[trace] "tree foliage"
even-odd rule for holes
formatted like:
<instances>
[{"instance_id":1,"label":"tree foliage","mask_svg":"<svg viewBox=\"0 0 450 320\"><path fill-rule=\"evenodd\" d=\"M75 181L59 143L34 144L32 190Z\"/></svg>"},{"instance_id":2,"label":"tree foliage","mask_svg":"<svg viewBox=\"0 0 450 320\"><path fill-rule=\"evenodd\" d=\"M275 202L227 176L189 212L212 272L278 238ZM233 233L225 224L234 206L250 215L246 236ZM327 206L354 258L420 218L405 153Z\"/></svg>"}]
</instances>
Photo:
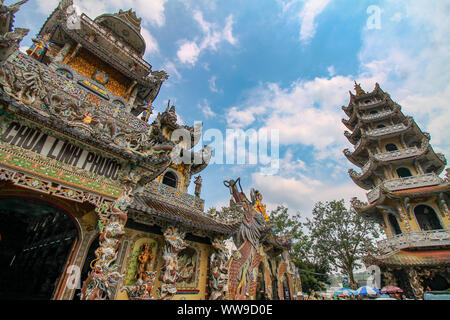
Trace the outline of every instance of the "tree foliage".
<instances>
[{"instance_id":1,"label":"tree foliage","mask_svg":"<svg viewBox=\"0 0 450 320\"><path fill-rule=\"evenodd\" d=\"M341 270L349 276L351 286L355 286L353 274L353 270L359 266L358 260L369 253L375 251L372 240L379 237L379 232L378 228L375 224L364 219L355 212L353 208L347 209L343 200L338 201L334 201L316 203L312 213L312 219L307 219L305 226L309 229L312 248L315 256L315 263L322 265L327 265L337 270Z\"/></svg>"},{"instance_id":2,"label":"tree foliage","mask_svg":"<svg viewBox=\"0 0 450 320\"><path fill-rule=\"evenodd\" d=\"M329 271L326 265L319 265L312 262L310 258L315 255L311 252L312 244L311 239L304 232L304 226L301 220L301 214L290 215L287 208L283 206L279 206L270 213L270 221L273 226L273 232L279 236L287 235L291 237L292 245L290 252L291 258L295 265L299 270L303 291L309 293L312 291L320 291L325 289L325 285L328 281L327 273Z\"/></svg>"}]
</instances>

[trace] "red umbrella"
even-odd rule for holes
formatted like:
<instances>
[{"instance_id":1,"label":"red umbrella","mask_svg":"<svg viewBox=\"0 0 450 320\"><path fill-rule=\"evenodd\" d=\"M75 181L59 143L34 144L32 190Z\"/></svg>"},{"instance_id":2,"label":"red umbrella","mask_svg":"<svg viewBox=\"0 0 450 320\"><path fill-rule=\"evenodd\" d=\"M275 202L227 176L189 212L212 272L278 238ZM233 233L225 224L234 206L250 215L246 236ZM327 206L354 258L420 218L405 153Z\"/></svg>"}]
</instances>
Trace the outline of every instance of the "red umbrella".
<instances>
[{"instance_id":1,"label":"red umbrella","mask_svg":"<svg viewBox=\"0 0 450 320\"><path fill-rule=\"evenodd\" d=\"M386 294L390 294L401 293L404 291L400 288L395 286L386 286L381 289L381 293Z\"/></svg>"}]
</instances>

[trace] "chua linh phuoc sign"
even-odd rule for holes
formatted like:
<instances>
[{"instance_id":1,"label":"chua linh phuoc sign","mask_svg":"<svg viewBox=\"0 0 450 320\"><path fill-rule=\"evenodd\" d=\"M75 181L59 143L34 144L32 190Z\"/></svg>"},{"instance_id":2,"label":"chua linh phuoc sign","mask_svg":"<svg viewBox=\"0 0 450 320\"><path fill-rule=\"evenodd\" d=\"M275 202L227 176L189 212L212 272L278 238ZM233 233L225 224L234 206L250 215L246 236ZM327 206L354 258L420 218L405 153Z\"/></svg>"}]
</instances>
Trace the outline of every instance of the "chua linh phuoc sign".
<instances>
[{"instance_id":1,"label":"chua linh phuoc sign","mask_svg":"<svg viewBox=\"0 0 450 320\"><path fill-rule=\"evenodd\" d=\"M86 171L92 174L112 180L117 180L121 169L121 164L115 160L105 157L49 135L36 128L32 128L14 121L9 123L2 123L3 131L0 137L3 146L0 150L0 163L10 167L20 167L32 173L63 181L72 185L82 187L112 196L118 196L120 193L120 189L81 175L71 171L68 167L72 166ZM70 165L65 168L57 168L49 163L52 159L62 164ZM32 157L37 154L46 157L47 161L33 161ZM24 151L19 153L15 152L11 148ZM20 154L27 155L23 157Z\"/></svg>"}]
</instances>

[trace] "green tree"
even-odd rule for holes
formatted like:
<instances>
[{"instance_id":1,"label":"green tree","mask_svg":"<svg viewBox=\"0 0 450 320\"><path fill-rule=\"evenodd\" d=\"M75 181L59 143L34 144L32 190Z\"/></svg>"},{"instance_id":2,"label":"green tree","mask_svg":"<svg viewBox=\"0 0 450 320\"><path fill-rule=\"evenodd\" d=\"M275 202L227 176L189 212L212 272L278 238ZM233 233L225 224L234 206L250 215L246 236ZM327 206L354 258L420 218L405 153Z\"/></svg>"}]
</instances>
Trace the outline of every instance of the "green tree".
<instances>
[{"instance_id":1,"label":"green tree","mask_svg":"<svg viewBox=\"0 0 450 320\"><path fill-rule=\"evenodd\" d=\"M279 206L270 213L270 222L273 226L274 233L279 236L287 235L291 237L292 243L290 254L291 258L295 265L299 270L303 291L309 293L312 291L321 291L325 289L325 283L328 283L328 278L326 274L328 273L327 265L323 265L317 264L311 261L311 257L315 256L311 249L312 243L310 238L304 233L304 227L301 221L301 214L290 215L287 208L283 206Z\"/></svg>"},{"instance_id":2,"label":"green tree","mask_svg":"<svg viewBox=\"0 0 450 320\"><path fill-rule=\"evenodd\" d=\"M356 285L353 274L353 270L360 265L358 261L369 253L375 251L373 240L379 237L379 229L375 224L362 218L353 208L347 209L343 200L338 201L334 200L329 202L320 202L316 203L312 213L312 219L307 219L305 225L309 230L312 243L312 250L316 256L316 260L335 269L339 269L349 276L350 284L354 289Z\"/></svg>"}]
</instances>

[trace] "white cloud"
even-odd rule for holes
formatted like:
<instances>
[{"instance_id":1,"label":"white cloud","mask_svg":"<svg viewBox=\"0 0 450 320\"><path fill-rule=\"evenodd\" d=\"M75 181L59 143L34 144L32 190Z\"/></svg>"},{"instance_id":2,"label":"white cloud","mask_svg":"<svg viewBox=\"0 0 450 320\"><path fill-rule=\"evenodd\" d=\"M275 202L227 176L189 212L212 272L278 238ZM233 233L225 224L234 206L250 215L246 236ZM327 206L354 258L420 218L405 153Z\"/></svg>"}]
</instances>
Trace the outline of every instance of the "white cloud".
<instances>
[{"instance_id":1,"label":"white cloud","mask_svg":"<svg viewBox=\"0 0 450 320\"><path fill-rule=\"evenodd\" d=\"M316 17L324 10L331 0L307 0L304 5L298 16L301 22L300 37L300 41L306 45L314 36L316 32L317 26L315 22Z\"/></svg>"},{"instance_id":2,"label":"white cloud","mask_svg":"<svg viewBox=\"0 0 450 320\"><path fill-rule=\"evenodd\" d=\"M146 54L153 53L157 53L159 52L159 48L158 44L156 40L146 28L142 28L141 31L141 33L146 43Z\"/></svg>"},{"instance_id":3,"label":"white cloud","mask_svg":"<svg viewBox=\"0 0 450 320\"><path fill-rule=\"evenodd\" d=\"M209 87L212 92L219 93L219 89L217 88L216 83L217 78L216 76L212 76L209 80L208 83L209 81Z\"/></svg>"},{"instance_id":4,"label":"white cloud","mask_svg":"<svg viewBox=\"0 0 450 320\"><path fill-rule=\"evenodd\" d=\"M207 118L212 118L216 116L216 113L212 110L210 105L207 99L204 99L203 102L203 104L198 104L198 108L202 111L203 115Z\"/></svg>"},{"instance_id":5,"label":"white cloud","mask_svg":"<svg viewBox=\"0 0 450 320\"><path fill-rule=\"evenodd\" d=\"M182 77L181 73L178 70L176 66L172 61L166 60L164 64L162 69L166 71L168 73L169 77L169 79L165 82L165 86L169 87L170 86L181 81Z\"/></svg>"},{"instance_id":6,"label":"white cloud","mask_svg":"<svg viewBox=\"0 0 450 320\"><path fill-rule=\"evenodd\" d=\"M185 41L180 47L177 53L177 55L179 59L182 63L188 63L192 65L194 65L196 62L200 53L200 49L196 43L194 42Z\"/></svg>"},{"instance_id":7,"label":"white cloud","mask_svg":"<svg viewBox=\"0 0 450 320\"><path fill-rule=\"evenodd\" d=\"M316 158L321 159L332 156L342 156L342 151L348 142L342 133L345 129L341 121L344 115L339 106L348 103L348 89L353 87L353 79L348 77L336 76L329 79L320 77L310 81L296 81L287 89L280 88L277 84L269 83L254 90L248 94L249 98L239 106L235 106L230 109L227 116L228 126L233 127L244 128L250 126L272 130L279 130L281 145L301 144L314 147Z\"/></svg>"},{"instance_id":8,"label":"white cloud","mask_svg":"<svg viewBox=\"0 0 450 320\"><path fill-rule=\"evenodd\" d=\"M203 33L203 37L200 42L198 38L191 41L186 40L182 40L177 54L178 57L181 62L186 64L195 65L201 52L207 49L214 51L216 51L219 43L223 42L227 42L233 45L237 45L237 39L232 35L233 16L229 15L226 19L224 28L220 29L215 23L211 23L204 20L203 15L201 11L194 11L194 19L199 25Z\"/></svg>"},{"instance_id":9,"label":"white cloud","mask_svg":"<svg viewBox=\"0 0 450 320\"><path fill-rule=\"evenodd\" d=\"M58 0L39 0L37 1L38 11L44 14L49 14L58 6L60 1Z\"/></svg>"},{"instance_id":10,"label":"white cloud","mask_svg":"<svg viewBox=\"0 0 450 320\"><path fill-rule=\"evenodd\" d=\"M398 22L402 20L403 18L402 13L398 12L394 14L390 19L391 21Z\"/></svg>"},{"instance_id":11,"label":"white cloud","mask_svg":"<svg viewBox=\"0 0 450 320\"><path fill-rule=\"evenodd\" d=\"M252 186L262 192L265 203L271 203L273 209L277 205L285 205L291 210L291 214L299 210L305 216L310 216L313 205L319 201L329 201L343 199L348 200L355 196L364 197L364 191L359 188L351 182L335 185L330 185L324 182L311 178L304 177L300 180L293 177L275 176L265 176L255 172L252 176Z\"/></svg>"},{"instance_id":12,"label":"white cloud","mask_svg":"<svg viewBox=\"0 0 450 320\"><path fill-rule=\"evenodd\" d=\"M152 1L144 0L98 0L94 1L90 0L74 0L74 4L76 5L84 12L93 19L98 16L107 12L111 13L120 11L118 9L127 10L131 8L136 11L138 17L142 17L144 25L150 23L161 28L165 23L165 10L164 6L167 0L150 0ZM42 6L48 7L49 5L46 4ZM48 0L38 2L49 2ZM56 0L51 0L52 2Z\"/></svg>"},{"instance_id":13,"label":"white cloud","mask_svg":"<svg viewBox=\"0 0 450 320\"><path fill-rule=\"evenodd\" d=\"M336 74L336 70L335 70L334 66L329 66L327 69L330 77L332 77Z\"/></svg>"}]
</instances>

